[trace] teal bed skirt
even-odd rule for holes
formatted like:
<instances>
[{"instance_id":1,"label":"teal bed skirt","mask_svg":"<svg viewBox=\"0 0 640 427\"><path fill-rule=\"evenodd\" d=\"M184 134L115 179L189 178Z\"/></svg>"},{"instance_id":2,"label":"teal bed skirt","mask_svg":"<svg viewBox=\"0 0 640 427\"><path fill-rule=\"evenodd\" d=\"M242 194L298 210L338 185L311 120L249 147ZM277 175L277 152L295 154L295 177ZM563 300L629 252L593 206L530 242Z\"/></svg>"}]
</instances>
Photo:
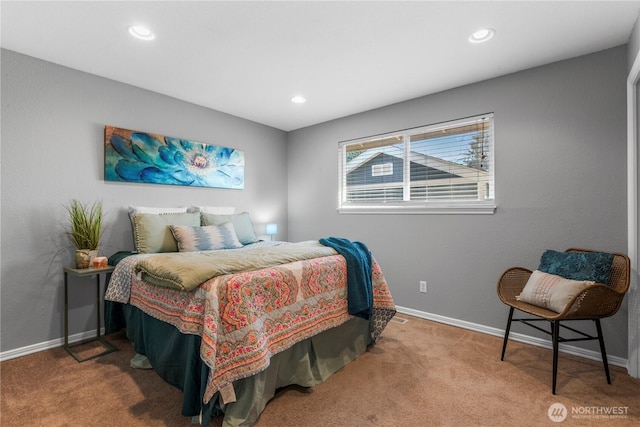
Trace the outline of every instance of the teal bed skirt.
<instances>
[{"instance_id":1,"label":"teal bed skirt","mask_svg":"<svg viewBox=\"0 0 640 427\"><path fill-rule=\"evenodd\" d=\"M321 383L334 373L365 352L370 340L369 321L355 316L344 324L302 341L288 349L273 356L267 369L250 377L236 381L233 385L237 401L225 405L218 393L206 404L202 403L209 369L200 358L200 336L183 334L171 325L149 316L137 308L130 305L105 301L105 331L110 334L126 327L127 336L133 344L136 352L146 356L157 373L167 382L183 391L182 415L189 417L199 417L203 426L209 426L211 418L223 415L223 427L250 426L254 424L270 399L274 397L277 389L291 385L311 387Z\"/></svg>"}]
</instances>

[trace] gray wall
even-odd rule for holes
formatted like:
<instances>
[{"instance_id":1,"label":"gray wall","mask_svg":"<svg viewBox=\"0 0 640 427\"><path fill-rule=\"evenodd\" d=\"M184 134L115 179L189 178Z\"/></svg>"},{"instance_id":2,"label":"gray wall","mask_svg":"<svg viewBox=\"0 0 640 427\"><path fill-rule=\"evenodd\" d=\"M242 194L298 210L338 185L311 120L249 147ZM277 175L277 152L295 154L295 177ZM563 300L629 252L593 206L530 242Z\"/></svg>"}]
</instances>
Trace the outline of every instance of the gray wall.
<instances>
[{"instance_id":1,"label":"gray wall","mask_svg":"<svg viewBox=\"0 0 640 427\"><path fill-rule=\"evenodd\" d=\"M62 236L63 204L73 197L88 201L103 199L107 213L107 233L102 250L107 254L133 247L126 211L127 205L175 206L191 204L228 205L251 212L259 235L267 221L279 223L279 238L297 241L336 234L368 243L382 267L398 306L503 329L507 312L495 295L495 282L502 271L514 264L535 268L542 250L574 246L626 252L626 174L625 83L627 71L627 47L616 48L397 104L289 133L102 78L2 50L1 207L1 352L59 339L62 335L63 291L62 266L71 264L71 248ZM484 113L495 112L497 212L493 215L337 215L337 141ZM107 124L245 149L247 160L245 191L113 183L103 181L103 127ZM71 284L71 334L94 330L93 283L75 280ZM626 359L627 305L613 318L603 323L609 353ZM429 293L418 294L418 280L429 281ZM515 325L515 332L531 333Z\"/></svg>"},{"instance_id":2,"label":"gray wall","mask_svg":"<svg viewBox=\"0 0 640 427\"><path fill-rule=\"evenodd\" d=\"M558 250L574 247L623 252L627 251L626 202L626 119L625 83L627 72L627 46L616 48L466 86L291 132L288 137L289 211L289 238L294 241L337 235L364 241L380 263L398 306L497 328L504 329L508 309L496 298L496 280L504 270L515 265L536 269L541 253L548 248ZM496 197L498 209L494 215L337 215L337 145L339 141L486 113L495 112ZM627 358L627 310L626 303L617 315L604 321L603 327L609 354ZM428 294L418 293L418 280L428 280ZM532 333L522 325L515 325L513 332Z\"/></svg>"},{"instance_id":3,"label":"gray wall","mask_svg":"<svg viewBox=\"0 0 640 427\"><path fill-rule=\"evenodd\" d=\"M273 221L279 224L279 239L287 238L286 132L137 88L66 68L2 49L1 113L2 117L1 140L1 333L0 350L4 352L59 339L62 335L64 301L62 266L72 264L72 249L61 233L66 214L63 205L73 198L86 202L102 199L106 213L106 233L102 248L105 255L134 248L126 209L130 205L153 206L184 206L189 204L235 206L238 211L250 211L258 235L264 234L264 223ZM107 182L103 180L104 125L152 132L245 150L246 160L245 190L236 190ZM95 330L94 281L87 279L71 280L70 334Z\"/></svg>"}]
</instances>

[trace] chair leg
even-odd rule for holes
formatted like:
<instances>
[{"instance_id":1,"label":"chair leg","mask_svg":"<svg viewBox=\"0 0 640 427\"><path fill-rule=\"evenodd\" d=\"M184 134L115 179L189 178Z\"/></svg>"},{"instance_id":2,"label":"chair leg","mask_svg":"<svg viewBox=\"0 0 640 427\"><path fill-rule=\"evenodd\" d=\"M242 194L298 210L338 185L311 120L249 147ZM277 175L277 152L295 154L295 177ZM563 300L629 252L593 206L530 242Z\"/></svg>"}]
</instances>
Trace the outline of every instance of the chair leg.
<instances>
[{"instance_id":1,"label":"chair leg","mask_svg":"<svg viewBox=\"0 0 640 427\"><path fill-rule=\"evenodd\" d=\"M602 331L600 321L600 319L595 319L598 336L603 363L605 371L608 384L612 384L611 383L609 368L608 363Z\"/></svg>"},{"instance_id":2,"label":"chair leg","mask_svg":"<svg viewBox=\"0 0 640 427\"><path fill-rule=\"evenodd\" d=\"M505 332L501 356L501 362L502 360L503 362L505 353L508 340L508 337L510 332L510 328L514 311L514 307L510 307L509 315L508 317L508 321Z\"/></svg>"},{"instance_id":3,"label":"chair leg","mask_svg":"<svg viewBox=\"0 0 640 427\"><path fill-rule=\"evenodd\" d=\"M558 357L558 347L559 331L560 321L552 321L552 332L553 354L553 358L552 381L552 394L555 395L556 393L556 381L557 377Z\"/></svg>"}]
</instances>

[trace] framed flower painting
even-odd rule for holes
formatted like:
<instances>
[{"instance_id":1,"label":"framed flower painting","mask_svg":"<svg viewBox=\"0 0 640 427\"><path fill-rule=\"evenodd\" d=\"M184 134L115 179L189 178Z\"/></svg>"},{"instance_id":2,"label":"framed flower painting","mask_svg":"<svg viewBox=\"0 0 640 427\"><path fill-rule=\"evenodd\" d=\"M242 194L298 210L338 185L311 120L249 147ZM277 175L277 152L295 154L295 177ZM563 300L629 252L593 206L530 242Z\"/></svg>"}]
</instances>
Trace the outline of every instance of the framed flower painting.
<instances>
[{"instance_id":1,"label":"framed flower painting","mask_svg":"<svg viewBox=\"0 0 640 427\"><path fill-rule=\"evenodd\" d=\"M244 152L240 150L155 134L124 129L105 125L105 181L112 181L161 184L238 189L244 189Z\"/></svg>"}]
</instances>

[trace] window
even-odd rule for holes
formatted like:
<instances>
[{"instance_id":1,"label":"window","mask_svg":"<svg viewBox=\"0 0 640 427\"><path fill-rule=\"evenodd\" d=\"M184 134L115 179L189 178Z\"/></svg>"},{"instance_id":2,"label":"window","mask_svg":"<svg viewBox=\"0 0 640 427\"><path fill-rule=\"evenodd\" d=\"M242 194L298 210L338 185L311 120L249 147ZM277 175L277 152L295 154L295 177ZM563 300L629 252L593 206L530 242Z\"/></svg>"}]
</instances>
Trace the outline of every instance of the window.
<instances>
[{"instance_id":1,"label":"window","mask_svg":"<svg viewBox=\"0 0 640 427\"><path fill-rule=\"evenodd\" d=\"M393 174L393 163L389 162L390 163L377 164L373 165L372 168L372 176L376 176L391 175Z\"/></svg>"},{"instance_id":2,"label":"window","mask_svg":"<svg viewBox=\"0 0 640 427\"><path fill-rule=\"evenodd\" d=\"M493 213L495 209L493 139L493 113L480 116L400 131L378 136L343 142L339 143L339 204L338 209L340 213Z\"/></svg>"}]
</instances>

